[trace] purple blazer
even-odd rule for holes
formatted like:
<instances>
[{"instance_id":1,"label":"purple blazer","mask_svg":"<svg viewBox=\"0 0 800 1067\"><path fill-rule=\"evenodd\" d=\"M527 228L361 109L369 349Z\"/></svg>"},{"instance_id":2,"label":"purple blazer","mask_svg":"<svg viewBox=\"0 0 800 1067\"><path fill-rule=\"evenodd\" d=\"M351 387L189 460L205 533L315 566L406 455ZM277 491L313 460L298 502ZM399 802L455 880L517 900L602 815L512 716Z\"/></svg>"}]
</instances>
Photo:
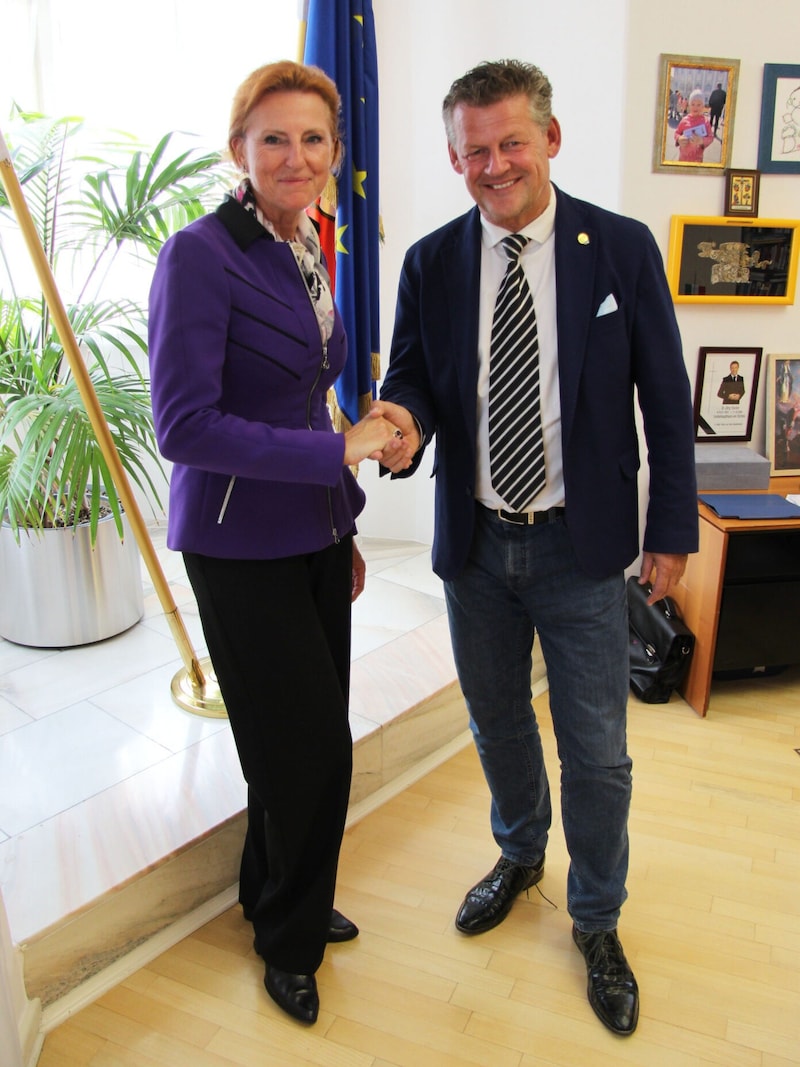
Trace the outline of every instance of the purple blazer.
<instances>
[{"instance_id":1,"label":"purple blazer","mask_svg":"<svg viewBox=\"0 0 800 1067\"><path fill-rule=\"evenodd\" d=\"M364 494L344 463L344 436L333 432L326 401L326 393L343 369L348 346L338 311L332 337L324 351L314 310L290 246L273 240L252 215L230 197L211 215L201 218L170 238L160 252L150 294L149 343L153 413L158 444L162 455L174 464L170 482L168 548L223 558L250 559L276 558L320 550L355 530L355 518L364 506Z\"/></svg>"}]
</instances>

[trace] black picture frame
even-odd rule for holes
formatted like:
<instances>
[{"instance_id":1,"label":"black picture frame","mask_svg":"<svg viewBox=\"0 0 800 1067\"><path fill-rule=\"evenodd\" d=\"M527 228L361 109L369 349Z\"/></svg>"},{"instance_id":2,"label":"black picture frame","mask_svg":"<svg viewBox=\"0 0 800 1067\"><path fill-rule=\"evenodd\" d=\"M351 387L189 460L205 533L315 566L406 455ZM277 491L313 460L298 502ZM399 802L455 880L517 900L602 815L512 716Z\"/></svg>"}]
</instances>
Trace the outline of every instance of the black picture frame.
<instances>
[{"instance_id":1,"label":"black picture frame","mask_svg":"<svg viewBox=\"0 0 800 1067\"><path fill-rule=\"evenodd\" d=\"M756 170L735 168L728 168L725 172L726 181L725 190L725 200L723 214L727 217L739 217L754 218L758 217L758 212L760 185L760 172Z\"/></svg>"},{"instance_id":2,"label":"black picture frame","mask_svg":"<svg viewBox=\"0 0 800 1067\"><path fill-rule=\"evenodd\" d=\"M750 347L701 347L699 353L694 403L695 442L746 442L751 440L758 390L763 349Z\"/></svg>"}]
</instances>

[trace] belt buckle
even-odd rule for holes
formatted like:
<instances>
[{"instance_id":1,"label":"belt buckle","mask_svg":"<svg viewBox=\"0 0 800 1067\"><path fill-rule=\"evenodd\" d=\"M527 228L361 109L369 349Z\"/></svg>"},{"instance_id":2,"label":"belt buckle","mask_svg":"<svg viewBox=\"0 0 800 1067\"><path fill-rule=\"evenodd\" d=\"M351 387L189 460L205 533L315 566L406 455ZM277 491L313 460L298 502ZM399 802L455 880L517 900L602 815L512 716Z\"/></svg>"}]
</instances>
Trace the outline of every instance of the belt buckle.
<instances>
[{"instance_id":1,"label":"belt buckle","mask_svg":"<svg viewBox=\"0 0 800 1067\"><path fill-rule=\"evenodd\" d=\"M515 525L528 525L535 524L535 512L530 512L512 513L506 512L502 509L496 509L496 512L501 521Z\"/></svg>"}]
</instances>

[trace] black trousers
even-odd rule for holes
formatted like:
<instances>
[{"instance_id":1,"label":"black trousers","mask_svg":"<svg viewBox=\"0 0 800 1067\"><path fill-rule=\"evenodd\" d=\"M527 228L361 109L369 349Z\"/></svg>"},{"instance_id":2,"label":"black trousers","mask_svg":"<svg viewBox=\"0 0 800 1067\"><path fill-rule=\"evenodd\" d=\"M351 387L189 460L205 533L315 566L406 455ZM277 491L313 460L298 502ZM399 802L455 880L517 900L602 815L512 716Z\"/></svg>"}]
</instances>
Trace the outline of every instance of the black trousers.
<instances>
[{"instance_id":1,"label":"black trousers","mask_svg":"<svg viewBox=\"0 0 800 1067\"><path fill-rule=\"evenodd\" d=\"M352 742L348 718L352 568L352 537L317 553L274 560L227 560L185 553L186 570L197 600L208 650L226 707L248 790L248 826L240 873L240 901L251 916L260 953L268 964L292 973L314 973L322 961L333 902L337 867L347 810L352 769Z\"/></svg>"}]
</instances>

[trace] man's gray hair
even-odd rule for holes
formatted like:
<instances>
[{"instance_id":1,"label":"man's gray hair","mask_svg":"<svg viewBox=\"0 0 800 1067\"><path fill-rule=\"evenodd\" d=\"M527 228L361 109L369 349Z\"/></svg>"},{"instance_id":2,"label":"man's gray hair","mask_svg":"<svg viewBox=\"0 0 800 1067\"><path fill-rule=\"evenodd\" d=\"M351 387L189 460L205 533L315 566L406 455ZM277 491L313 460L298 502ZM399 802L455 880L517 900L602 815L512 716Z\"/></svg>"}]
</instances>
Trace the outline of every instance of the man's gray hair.
<instances>
[{"instance_id":1,"label":"man's gray hair","mask_svg":"<svg viewBox=\"0 0 800 1067\"><path fill-rule=\"evenodd\" d=\"M443 102L442 111L448 142L454 147L453 113L458 104L473 107L486 107L512 96L525 95L529 100L532 121L546 130L551 120L552 85L546 75L535 65L518 60L499 60L495 61L484 61L453 82Z\"/></svg>"}]
</instances>

